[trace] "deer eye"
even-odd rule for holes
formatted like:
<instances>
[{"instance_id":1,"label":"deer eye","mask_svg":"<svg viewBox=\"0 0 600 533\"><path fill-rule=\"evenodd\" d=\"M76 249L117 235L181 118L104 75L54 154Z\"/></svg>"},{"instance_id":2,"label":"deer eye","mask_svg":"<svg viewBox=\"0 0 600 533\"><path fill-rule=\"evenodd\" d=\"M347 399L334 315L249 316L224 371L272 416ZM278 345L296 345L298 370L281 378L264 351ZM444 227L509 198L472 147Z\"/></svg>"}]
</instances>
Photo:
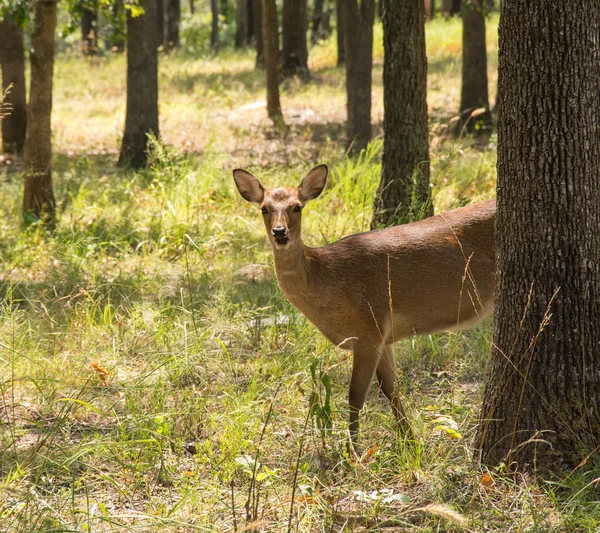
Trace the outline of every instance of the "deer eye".
<instances>
[{"instance_id":1,"label":"deer eye","mask_svg":"<svg viewBox=\"0 0 600 533\"><path fill-rule=\"evenodd\" d=\"M265 207L261 207L261 210L263 214L268 214L268 209Z\"/></svg>"},{"instance_id":2,"label":"deer eye","mask_svg":"<svg viewBox=\"0 0 600 533\"><path fill-rule=\"evenodd\" d=\"M301 212L303 207L302 205L296 205L293 210L295 212Z\"/></svg>"}]
</instances>

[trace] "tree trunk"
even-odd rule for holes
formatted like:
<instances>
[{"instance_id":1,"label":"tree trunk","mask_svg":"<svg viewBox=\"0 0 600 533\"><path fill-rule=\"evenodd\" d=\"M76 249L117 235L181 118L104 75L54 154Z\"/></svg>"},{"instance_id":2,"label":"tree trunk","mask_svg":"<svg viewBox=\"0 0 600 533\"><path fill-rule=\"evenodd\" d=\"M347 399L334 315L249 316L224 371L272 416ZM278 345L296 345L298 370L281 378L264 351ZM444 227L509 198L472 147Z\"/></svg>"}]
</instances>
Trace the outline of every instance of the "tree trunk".
<instances>
[{"instance_id":1,"label":"tree trunk","mask_svg":"<svg viewBox=\"0 0 600 533\"><path fill-rule=\"evenodd\" d=\"M485 463L493 465L503 462L511 468L559 472L566 468L570 471L600 447L600 350L600 195L600 107L598 101L600 71L597 67L598 28L600 3L590 0L575 0L569 2L514 0L501 2L499 58L498 183L496 230L497 262L494 339L477 440Z\"/></svg>"},{"instance_id":2,"label":"tree trunk","mask_svg":"<svg viewBox=\"0 0 600 533\"><path fill-rule=\"evenodd\" d=\"M284 0L283 5L282 35L283 75L286 77L292 77L298 75L304 79L309 78L308 61L308 53L306 36L307 32L307 0Z\"/></svg>"},{"instance_id":3,"label":"tree trunk","mask_svg":"<svg viewBox=\"0 0 600 533\"><path fill-rule=\"evenodd\" d=\"M253 4L254 4L253 0L247 0L247 37L246 42L251 43L254 37L255 24L254 17L254 8Z\"/></svg>"},{"instance_id":4,"label":"tree trunk","mask_svg":"<svg viewBox=\"0 0 600 533\"><path fill-rule=\"evenodd\" d=\"M166 13L167 17L166 32L166 36L167 46L169 49L178 48L180 44L179 32L181 12L181 7L180 0L167 0L167 9Z\"/></svg>"},{"instance_id":5,"label":"tree trunk","mask_svg":"<svg viewBox=\"0 0 600 533\"><path fill-rule=\"evenodd\" d=\"M262 29L266 78L267 100L267 109L269 117L277 128L282 129L285 127L280 103L279 92L279 74L278 70L279 52L279 45L278 22L276 0L262 0L262 15L263 25Z\"/></svg>"},{"instance_id":6,"label":"tree trunk","mask_svg":"<svg viewBox=\"0 0 600 533\"><path fill-rule=\"evenodd\" d=\"M447 16L455 16L461 12L461 0L442 0L442 13Z\"/></svg>"},{"instance_id":7,"label":"tree trunk","mask_svg":"<svg viewBox=\"0 0 600 533\"><path fill-rule=\"evenodd\" d=\"M82 46L84 55L95 55L98 53L97 42L97 8L95 5L94 8L83 8L81 15Z\"/></svg>"},{"instance_id":8,"label":"tree trunk","mask_svg":"<svg viewBox=\"0 0 600 533\"><path fill-rule=\"evenodd\" d=\"M190 13L193 15L194 13L195 15L195 4L194 0L189 0Z\"/></svg>"},{"instance_id":9,"label":"tree trunk","mask_svg":"<svg viewBox=\"0 0 600 533\"><path fill-rule=\"evenodd\" d=\"M486 32L483 0L472 0L463 4L463 51L462 80L460 110L457 125L457 134L461 134L465 131L469 133L475 132L480 133L489 132L491 125L491 114L489 108L486 45Z\"/></svg>"},{"instance_id":10,"label":"tree trunk","mask_svg":"<svg viewBox=\"0 0 600 533\"><path fill-rule=\"evenodd\" d=\"M156 0L157 24L157 31L156 36L157 48L165 44L165 23L164 8L164 4L163 0Z\"/></svg>"},{"instance_id":11,"label":"tree trunk","mask_svg":"<svg viewBox=\"0 0 600 533\"><path fill-rule=\"evenodd\" d=\"M248 22L247 17L247 0L236 0L236 23L235 44L235 48L242 48L246 46L247 42L247 26Z\"/></svg>"},{"instance_id":12,"label":"tree trunk","mask_svg":"<svg viewBox=\"0 0 600 533\"><path fill-rule=\"evenodd\" d=\"M148 134L159 135L158 105L158 56L155 44L156 40L156 0L142 0L140 3L146 12L142 15L133 18L130 11L127 12L127 96L125 128L119 160L120 165L130 165L135 168L139 168L145 165L147 157Z\"/></svg>"},{"instance_id":13,"label":"tree trunk","mask_svg":"<svg viewBox=\"0 0 600 533\"><path fill-rule=\"evenodd\" d=\"M344 15L345 11L343 5L344 0L336 0L336 23L337 45L337 49L338 53L337 58L337 65L339 66L345 64L345 48L344 44L345 40L344 23Z\"/></svg>"},{"instance_id":14,"label":"tree trunk","mask_svg":"<svg viewBox=\"0 0 600 533\"><path fill-rule=\"evenodd\" d=\"M256 69L263 69L265 65L264 56L263 33L262 27L263 23L262 16L262 0L253 0L254 6L253 8L254 12L254 31L256 46Z\"/></svg>"},{"instance_id":15,"label":"tree trunk","mask_svg":"<svg viewBox=\"0 0 600 533\"><path fill-rule=\"evenodd\" d=\"M217 52L219 48L219 19L218 4L218 0L210 0L211 6L212 19L211 36L211 46L214 52Z\"/></svg>"},{"instance_id":16,"label":"tree trunk","mask_svg":"<svg viewBox=\"0 0 600 533\"><path fill-rule=\"evenodd\" d=\"M220 5L221 15L223 16L225 23L229 23L229 13L228 0L220 0Z\"/></svg>"},{"instance_id":17,"label":"tree trunk","mask_svg":"<svg viewBox=\"0 0 600 533\"><path fill-rule=\"evenodd\" d=\"M0 22L0 34L2 38L0 45L0 64L2 72L2 94L10 87L3 104L7 106L9 114L2 119L2 128L3 150L8 153L22 154L26 136L27 112L25 78L25 62L23 38L23 30L21 26L7 22Z\"/></svg>"},{"instance_id":18,"label":"tree trunk","mask_svg":"<svg viewBox=\"0 0 600 533\"><path fill-rule=\"evenodd\" d=\"M315 0L312 18L311 41L313 44L318 42L320 38L320 31L321 23L323 18L323 14L324 0Z\"/></svg>"},{"instance_id":19,"label":"tree trunk","mask_svg":"<svg viewBox=\"0 0 600 533\"><path fill-rule=\"evenodd\" d=\"M385 2L383 14L384 44L384 145L381 180L375 202L372 228L410 222L433 214L430 191L430 178L427 102L427 65L424 24L424 6L422 0L407 0L402 2Z\"/></svg>"},{"instance_id":20,"label":"tree trunk","mask_svg":"<svg viewBox=\"0 0 600 533\"><path fill-rule=\"evenodd\" d=\"M435 0L424 0L425 18L426 22L434 18L435 12Z\"/></svg>"},{"instance_id":21,"label":"tree trunk","mask_svg":"<svg viewBox=\"0 0 600 533\"><path fill-rule=\"evenodd\" d=\"M57 0L37 0L34 7L34 16L30 58L31 68L30 97L28 111L26 140L24 150L25 177L22 210L25 224L39 219L50 229L55 227L55 199L52 186L51 163L52 150L51 143L51 121L54 54L54 36L57 19Z\"/></svg>"},{"instance_id":22,"label":"tree trunk","mask_svg":"<svg viewBox=\"0 0 600 533\"><path fill-rule=\"evenodd\" d=\"M123 52L125 46L124 31L124 22L123 24L124 13L123 0L115 0L111 8L111 29L109 41L109 48L116 52Z\"/></svg>"},{"instance_id":23,"label":"tree trunk","mask_svg":"<svg viewBox=\"0 0 600 533\"><path fill-rule=\"evenodd\" d=\"M375 12L375 0L361 0L359 5L358 0L343 0L344 11L343 18L345 30L346 74L348 135L350 139L352 151L358 152L366 147L371 138L371 102L373 27Z\"/></svg>"}]
</instances>

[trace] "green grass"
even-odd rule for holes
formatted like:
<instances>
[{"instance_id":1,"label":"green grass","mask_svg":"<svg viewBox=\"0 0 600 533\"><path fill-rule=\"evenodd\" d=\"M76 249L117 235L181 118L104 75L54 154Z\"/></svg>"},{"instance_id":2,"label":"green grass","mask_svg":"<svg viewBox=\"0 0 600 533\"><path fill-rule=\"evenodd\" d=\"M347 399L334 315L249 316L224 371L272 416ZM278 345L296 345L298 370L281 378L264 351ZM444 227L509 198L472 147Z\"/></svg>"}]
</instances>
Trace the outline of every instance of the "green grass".
<instances>
[{"instance_id":1,"label":"green grass","mask_svg":"<svg viewBox=\"0 0 600 533\"><path fill-rule=\"evenodd\" d=\"M369 227L372 200L380 174L381 138L375 139L367 152L354 159L344 157L344 71L335 67L335 41L331 39L311 49L312 80L304 85L293 81L284 83L282 103L291 134L283 140L273 132L260 101L264 100L262 73L254 71L252 51L206 56L190 49L160 58L162 143L155 143L150 168L140 173L114 168L124 117L124 57L107 57L91 62L68 53L58 57L53 121L55 186L60 211L57 231L50 236L35 228L19 228L21 175L2 167L0 186L0 532L247 531L323 531L472 531L593 531L599 527L597 465L587 464L567 478L548 485L494 470L492 487L486 487L471 451L491 333L490 323L467 332L414 338L397 344L396 351L405 402L419 437L414 443L396 437L391 411L374 386L361 419L361 459L346 455L347 396L350 368L349 355L332 347L281 295L273 275L271 257L258 213L235 193L230 169L241 165L257 173L266 185L297 183L313 164L326 161L331 167L331 187L305 210L305 240L316 246ZM457 112L460 81L460 22L437 19L427 26L433 193L438 211L493 196L495 177L495 138L482 148L467 138L458 143L446 136L448 120ZM381 30L376 30L373 121L381 128ZM496 18L490 22L490 75L495 80Z\"/></svg>"}]
</instances>

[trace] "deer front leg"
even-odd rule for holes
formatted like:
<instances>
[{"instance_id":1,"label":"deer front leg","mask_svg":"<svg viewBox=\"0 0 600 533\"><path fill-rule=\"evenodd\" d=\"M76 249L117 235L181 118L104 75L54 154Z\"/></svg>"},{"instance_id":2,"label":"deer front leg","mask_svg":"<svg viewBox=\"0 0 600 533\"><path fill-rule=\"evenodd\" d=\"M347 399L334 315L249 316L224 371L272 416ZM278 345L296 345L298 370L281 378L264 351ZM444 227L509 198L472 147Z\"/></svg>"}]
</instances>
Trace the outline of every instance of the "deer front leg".
<instances>
[{"instance_id":1,"label":"deer front leg","mask_svg":"<svg viewBox=\"0 0 600 533\"><path fill-rule=\"evenodd\" d=\"M358 419L359 413L363 406L374 375L379 363L381 352L376 343L361 341L357 341L354 347L353 354L353 364L349 392L350 421L349 426L351 444L355 449L358 439L359 423Z\"/></svg>"},{"instance_id":2,"label":"deer front leg","mask_svg":"<svg viewBox=\"0 0 600 533\"><path fill-rule=\"evenodd\" d=\"M384 394L391 403L399 429L402 434L407 436L411 434L411 429L406 415L401 402L396 375L396 368L392 344L383 346L376 372L379 384Z\"/></svg>"}]
</instances>

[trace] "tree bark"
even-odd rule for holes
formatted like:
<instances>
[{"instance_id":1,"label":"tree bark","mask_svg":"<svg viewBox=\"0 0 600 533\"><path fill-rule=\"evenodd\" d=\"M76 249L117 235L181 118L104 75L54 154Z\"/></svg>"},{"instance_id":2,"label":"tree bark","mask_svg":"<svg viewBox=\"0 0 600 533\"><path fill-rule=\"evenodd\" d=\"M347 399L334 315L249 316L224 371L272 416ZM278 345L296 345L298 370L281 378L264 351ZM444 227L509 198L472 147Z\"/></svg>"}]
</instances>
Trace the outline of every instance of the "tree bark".
<instances>
[{"instance_id":1,"label":"tree bark","mask_svg":"<svg viewBox=\"0 0 600 533\"><path fill-rule=\"evenodd\" d=\"M461 99L459 114L459 120L457 124L457 134L461 134L465 131L469 133L480 133L489 132L491 125L491 115L489 107L486 44L486 33L484 9L484 0L471 0L463 2L463 52Z\"/></svg>"},{"instance_id":2,"label":"tree bark","mask_svg":"<svg viewBox=\"0 0 600 533\"><path fill-rule=\"evenodd\" d=\"M345 11L343 5L344 0L336 0L336 25L337 47L338 54L337 55L337 65L339 66L345 64L345 48L344 44L345 40L344 23L344 15Z\"/></svg>"},{"instance_id":3,"label":"tree bark","mask_svg":"<svg viewBox=\"0 0 600 533\"><path fill-rule=\"evenodd\" d=\"M435 0L424 0L425 16L425 20L428 21L434 18L435 12Z\"/></svg>"},{"instance_id":4,"label":"tree bark","mask_svg":"<svg viewBox=\"0 0 600 533\"><path fill-rule=\"evenodd\" d=\"M34 7L34 16L30 55L31 71L30 97L28 111L26 140L24 150L24 159L25 175L22 211L25 224L39 220L49 229L53 229L56 221L55 200L52 184L51 163L52 150L51 143L51 123L54 51L54 36L57 19L57 0L37 0Z\"/></svg>"},{"instance_id":5,"label":"tree bark","mask_svg":"<svg viewBox=\"0 0 600 533\"><path fill-rule=\"evenodd\" d=\"M211 6L212 19L211 34L211 48L216 52L218 51L220 43L219 42L219 21L218 0L210 0Z\"/></svg>"},{"instance_id":6,"label":"tree bark","mask_svg":"<svg viewBox=\"0 0 600 533\"><path fill-rule=\"evenodd\" d=\"M373 229L417 220L433 214L430 191L430 177L427 102L427 65L424 24L424 6L422 0L406 0L402 2L385 2L383 13L384 45L384 144L381 179L374 207Z\"/></svg>"},{"instance_id":7,"label":"tree bark","mask_svg":"<svg viewBox=\"0 0 600 533\"><path fill-rule=\"evenodd\" d=\"M267 109L269 117L277 128L282 129L285 127L281 107L279 95L279 71L278 65L279 57L279 45L278 22L276 0L262 0L262 15L263 25L262 29L266 78L267 100Z\"/></svg>"},{"instance_id":8,"label":"tree bark","mask_svg":"<svg viewBox=\"0 0 600 533\"><path fill-rule=\"evenodd\" d=\"M236 0L236 23L235 44L235 48L242 48L246 46L247 42L247 26L248 22L247 17L247 0Z\"/></svg>"},{"instance_id":9,"label":"tree bark","mask_svg":"<svg viewBox=\"0 0 600 533\"><path fill-rule=\"evenodd\" d=\"M82 11L81 16L81 22L82 44L84 55L95 55L98 53L97 42L97 8L95 5L94 8L85 7Z\"/></svg>"},{"instance_id":10,"label":"tree bark","mask_svg":"<svg viewBox=\"0 0 600 533\"><path fill-rule=\"evenodd\" d=\"M0 22L0 34L3 38L0 42L0 65L2 72L2 94L10 87L3 104L8 108L9 114L2 119L2 128L3 150L8 153L22 154L24 148L26 135L27 113L25 78L25 62L23 38L23 30L21 26L7 22Z\"/></svg>"},{"instance_id":11,"label":"tree bark","mask_svg":"<svg viewBox=\"0 0 600 533\"><path fill-rule=\"evenodd\" d=\"M129 165L135 168L139 168L145 165L147 158L148 134L159 135L158 103L158 56L155 44L156 40L156 0L142 0L140 3L146 12L142 15L133 18L130 11L127 12L127 95L125 128L119 160L119 165Z\"/></svg>"},{"instance_id":12,"label":"tree bark","mask_svg":"<svg viewBox=\"0 0 600 533\"><path fill-rule=\"evenodd\" d=\"M159 47L162 45L166 44L165 34L165 25L164 4L163 0L156 0L157 26L156 39L157 45L155 46Z\"/></svg>"},{"instance_id":13,"label":"tree bark","mask_svg":"<svg viewBox=\"0 0 600 533\"><path fill-rule=\"evenodd\" d=\"M286 77L292 77L297 75L304 79L309 78L308 61L308 52L306 35L307 33L307 0L284 0L283 5L282 35L283 75Z\"/></svg>"},{"instance_id":14,"label":"tree bark","mask_svg":"<svg viewBox=\"0 0 600 533\"><path fill-rule=\"evenodd\" d=\"M598 102L600 71L597 67L598 31L600 20L600 3L589 0L574 0L570 2L516 0L501 2L499 57L498 178L496 227L497 263L494 339L477 440L485 464L495 465L502 462L512 468L559 472L572 469L598 450L600 443L600 235L600 106Z\"/></svg>"},{"instance_id":15,"label":"tree bark","mask_svg":"<svg viewBox=\"0 0 600 533\"><path fill-rule=\"evenodd\" d=\"M180 0L167 0L166 17L167 20L166 25L166 44L169 49L178 48L180 45L179 31L181 14L181 7Z\"/></svg>"},{"instance_id":16,"label":"tree bark","mask_svg":"<svg viewBox=\"0 0 600 533\"><path fill-rule=\"evenodd\" d=\"M371 102L373 27L375 12L375 0L361 0L359 5L358 0L343 0L343 7L344 11L343 18L345 29L345 39L344 46L346 54L346 74L348 135L351 140L351 151L358 152L366 147L371 138Z\"/></svg>"},{"instance_id":17,"label":"tree bark","mask_svg":"<svg viewBox=\"0 0 600 533\"><path fill-rule=\"evenodd\" d=\"M263 33L262 27L263 23L262 16L262 0L253 0L254 20L254 31L256 46L256 69L263 69L265 65L264 56Z\"/></svg>"}]
</instances>

